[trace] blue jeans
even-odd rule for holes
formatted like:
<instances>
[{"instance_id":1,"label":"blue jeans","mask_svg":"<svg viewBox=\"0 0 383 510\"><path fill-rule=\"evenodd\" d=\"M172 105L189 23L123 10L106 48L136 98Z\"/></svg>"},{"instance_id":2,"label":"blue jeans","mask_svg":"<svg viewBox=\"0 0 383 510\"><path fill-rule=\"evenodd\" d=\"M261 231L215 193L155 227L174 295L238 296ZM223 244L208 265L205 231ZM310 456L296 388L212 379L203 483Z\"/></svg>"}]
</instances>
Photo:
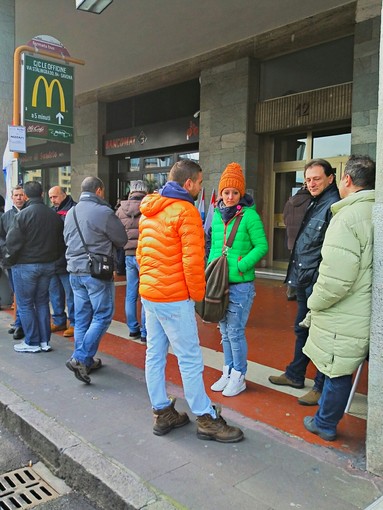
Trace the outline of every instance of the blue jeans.
<instances>
[{"instance_id":1,"label":"blue jeans","mask_svg":"<svg viewBox=\"0 0 383 510\"><path fill-rule=\"evenodd\" d=\"M310 360L302 351L308 337L309 329L300 327L299 324L305 317L309 310L307 306L307 301L312 292L312 286L305 289L298 286L296 289L297 302L298 308L294 326L294 330L296 335L296 341L293 361L287 366L285 372L287 377L298 384L304 384L306 371ZM324 381L324 376L321 372L317 371L314 381L314 388L322 392Z\"/></svg>"},{"instance_id":2,"label":"blue jeans","mask_svg":"<svg viewBox=\"0 0 383 510\"><path fill-rule=\"evenodd\" d=\"M229 366L229 372L232 368L244 375L247 373L247 355L248 349L245 334L245 329L253 302L255 294L254 282L249 282L229 285L229 304L225 316L219 323L220 332L221 332L224 357L224 364Z\"/></svg>"},{"instance_id":3,"label":"blue jeans","mask_svg":"<svg viewBox=\"0 0 383 510\"><path fill-rule=\"evenodd\" d=\"M339 376L341 377L331 378L325 376L323 391L319 401L319 408L314 418L315 423L319 429L330 434L335 434L337 425L342 418L348 401L352 386L352 375Z\"/></svg>"},{"instance_id":4,"label":"blue jeans","mask_svg":"<svg viewBox=\"0 0 383 510\"><path fill-rule=\"evenodd\" d=\"M53 324L58 326L61 325L66 325L67 321L67 315L65 309L65 302L67 306L68 318L71 326L75 326L74 307L74 299L72 290L69 279L69 273L56 274L51 279L49 290L49 295L53 310L52 319Z\"/></svg>"},{"instance_id":5,"label":"blue jeans","mask_svg":"<svg viewBox=\"0 0 383 510\"><path fill-rule=\"evenodd\" d=\"M55 262L49 263L17 264L12 267L13 282L15 287L16 301L25 337L25 343L29 345L38 345L41 343L49 343L51 334L50 327L49 292L49 283L55 269Z\"/></svg>"},{"instance_id":6,"label":"blue jeans","mask_svg":"<svg viewBox=\"0 0 383 510\"><path fill-rule=\"evenodd\" d=\"M12 290L15 295L15 291L13 279L12 268L8 268L7 271L8 275L8 279ZM16 305L16 313L15 318L14 327L17 328L22 326L18 308Z\"/></svg>"},{"instance_id":7,"label":"blue jeans","mask_svg":"<svg viewBox=\"0 0 383 510\"><path fill-rule=\"evenodd\" d=\"M145 372L146 380L149 396L153 409L159 410L169 406L171 402L166 392L165 372L166 360L170 343L177 358L182 379L185 397L191 410L195 415L199 416L209 413L214 419L216 415L211 402L206 393L202 376L204 368L202 354L199 342L194 301L188 300L162 303L150 301L143 299L146 313L147 329L147 342Z\"/></svg>"},{"instance_id":8,"label":"blue jeans","mask_svg":"<svg viewBox=\"0 0 383 510\"><path fill-rule=\"evenodd\" d=\"M140 326L137 320L137 302L139 295L138 291L139 287L139 266L136 259L136 256L129 256L131 255L125 257L126 273L126 290L125 307L126 321L130 332L136 332L140 331ZM143 304L141 307L141 336L146 337L147 335L145 321L145 310Z\"/></svg>"},{"instance_id":9,"label":"blue jeans","mask_svg":"<svg viewBox=\"0 0 383 510\"><path fill-rule=\"evenodd\" d=\"M107 330L112 320L114 313L115 290L113 281L105 281L94 278L89 275L81 276L70 274L70 282L73 290L75 310L75 320L74 351L73 356L75 359L88 366L92 365L94 360L93 358L97 351L102 337Z\"/></svg>"}]
</instances>

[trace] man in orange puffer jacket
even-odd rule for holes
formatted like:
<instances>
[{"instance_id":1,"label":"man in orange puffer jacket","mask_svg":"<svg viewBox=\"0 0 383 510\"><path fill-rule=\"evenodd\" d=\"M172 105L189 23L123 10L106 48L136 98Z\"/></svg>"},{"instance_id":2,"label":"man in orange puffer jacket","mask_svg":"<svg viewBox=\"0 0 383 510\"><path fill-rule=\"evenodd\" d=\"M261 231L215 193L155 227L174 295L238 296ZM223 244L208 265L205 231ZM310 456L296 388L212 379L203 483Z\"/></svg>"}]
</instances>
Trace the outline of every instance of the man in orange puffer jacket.
<instances>
[{"instance_id":1,"label":"man in orange puffer jacket","mask_svg":"<svg viewBox=\"0 0 383 510\"><path fill-rule=\"evenodd\" d=\"M204 265L204 234L201 217L194 204L202 187L202 171L200 165L188 160L177 161L171 169L168 182L158 193L148 195L143 199L140 209L142 214L139 226L139 237L136 255L140 268L140 281L139 290L146 313L147 340L146 361L146 381L154 416L154 435L165 435L174 428L182 427L190 422L187 413L178 413L175 407L175 398L167 396L165 375L166 359L170 344L178 360L186 399L191 410L197 417L197 438L224 442L237 442L243 439L243 433L239 428L228 425L220 414L220 409L212 404L206 393L202 376L204 366L199 342L194 302L202 300L205 290Z\"/></svg>"}]
</instances>

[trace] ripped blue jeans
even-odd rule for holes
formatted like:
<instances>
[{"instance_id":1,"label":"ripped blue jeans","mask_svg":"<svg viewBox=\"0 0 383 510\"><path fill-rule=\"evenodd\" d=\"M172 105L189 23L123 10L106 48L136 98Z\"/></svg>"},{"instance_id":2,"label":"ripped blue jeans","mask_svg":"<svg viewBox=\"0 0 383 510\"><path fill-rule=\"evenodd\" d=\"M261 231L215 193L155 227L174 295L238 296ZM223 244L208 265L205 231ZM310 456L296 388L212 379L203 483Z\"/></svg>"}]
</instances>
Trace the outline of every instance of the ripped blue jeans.
<instances>
[{"instance_id":1,"label":"ripped blue jeans","mask_svg":"<svg viewBox=\"0 0 383 510\"><path fill-rule=\"evenodd\" d=\"M254 282L249 282L229 285L229 304L225 316L219 323L220 332L221 332L224 357L224 364L228 366L230 372L232 368L244 375L247 371L247 355L248 351L245 333L245 329L249 316L255 294Z\"/></svg>"}]
</instances>

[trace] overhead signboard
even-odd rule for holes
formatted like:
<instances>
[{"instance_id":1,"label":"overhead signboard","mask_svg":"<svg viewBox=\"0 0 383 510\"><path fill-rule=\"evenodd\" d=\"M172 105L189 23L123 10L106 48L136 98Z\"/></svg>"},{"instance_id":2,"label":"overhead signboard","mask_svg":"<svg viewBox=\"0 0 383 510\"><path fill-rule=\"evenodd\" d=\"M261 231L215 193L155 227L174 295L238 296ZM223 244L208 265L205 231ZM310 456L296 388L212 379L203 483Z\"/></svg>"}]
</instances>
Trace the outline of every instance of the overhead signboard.
<instances>
[{"instance_id":1,"label":"overhead signboard","mask_svg":"<svg viewBox=\"0 0 383 510\"><path fill-rule=\"evenodd\" d=\"M26 127L27 137L42 138L59 142L74 143L73 128L73 102L74 80L74 68L64 62L48 60L28 55L24 55L23 92L22 123Z\"/></svg>"},{"instance_id":2,"label":"overhead signboard","mask_svg":"<svg viewBox=\"0 0 383 510\"><path fill-rule=\"evenodd\" d=\"M153 124L139 126L121 131L106 134L103 141L104 149L104 154L106 156L124 153L132 153L144 150L148 150L157 149L163 147L173 147L179 145L197 144L199 140L199 120L190 116L178 119Z\"/></svg>"},{"instance_id":3,"label":"overhead signboard","mask_svg":"<svg viewBox=\"0 0 383 510\"><path fill-rule=\"evenodd\" d=\"M63 166L70 165L71 155L71 146L68 144L41 141L41 144L29 146L26 154L20 154L19 161L22 169L32 169L53 166Z\"/></svg>"}]
</instances>

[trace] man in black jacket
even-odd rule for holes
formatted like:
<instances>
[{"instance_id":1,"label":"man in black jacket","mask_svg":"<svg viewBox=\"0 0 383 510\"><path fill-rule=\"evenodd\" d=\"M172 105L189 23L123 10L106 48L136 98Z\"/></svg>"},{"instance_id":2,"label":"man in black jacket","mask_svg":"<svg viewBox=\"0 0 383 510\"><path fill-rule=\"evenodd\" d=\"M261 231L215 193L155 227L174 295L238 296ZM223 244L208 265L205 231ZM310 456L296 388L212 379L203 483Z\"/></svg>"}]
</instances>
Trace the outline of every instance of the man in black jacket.
<instances>
[{"instance_id":1,"label":"man in black jacket","mask_svg":"<svg viewBox=\"0 0 383 510\"><path fill-rule=\"evenodd\" d=\"M15 217L14 222L6 237L6 262L12 266L16 299L22 325L25 335L25 341L15 345L13 349L17 352L35 353L42 351L51 351L50 343L49 283L55 269L55 262L65 251L65 245L63 239L63 222L56 213L44 204L42 197L42 185L36 181L30 181L25 184L24 191L28 199L23 209Z\"/></svg>"},{"instance_id":2,"label":"man in black jacket","mask_svg":"<svg viewBox=\"0 0 383 510\"><path fill-rule=\"evenodd\" d=\"M286 372L278 376L270 376L269 381L273 384L298 388L304 388L306 370L310 360L302 351L308 337L308 329L299 325L308 313L307 301L312 292L314 284L317 280L319 267L321 260L321 250L327 228L331 218L330 206L341 198L336 184L334 170L327 160L317 159L309 162L305 167L305 181L312 198L304 217L292 250L285 283L296 288L298 309L294 326L296 341L293 361L286 368ZM324 381L324 375L318 371L315 378L313 389L297 400L300 405L317 405L322 392Z\"/></svg>"},{"instance_id":3,"label":"man in black jacket","mask_svg":"<svg viewBox=\"0 0 383 510\"><path fill-rule=\"evenodd\" d=\"M66 268L66 261L65 254L56 262L55 269L55 273L51 279L49 290L49 295L53 310L51 328L51 332L64 331L63 337L74 337L75 318L74 309L74 298L69 279L69 274ZM65 190L59 186L54 186L49 191L49 197L52 204L52 209L65 221L67 213L76 203L71 196L66 194ZM67 319L69 319L69 327L67 327ZM65 310L65 303L67 306L67 314Z\"/></svg>"}]
</instances>

